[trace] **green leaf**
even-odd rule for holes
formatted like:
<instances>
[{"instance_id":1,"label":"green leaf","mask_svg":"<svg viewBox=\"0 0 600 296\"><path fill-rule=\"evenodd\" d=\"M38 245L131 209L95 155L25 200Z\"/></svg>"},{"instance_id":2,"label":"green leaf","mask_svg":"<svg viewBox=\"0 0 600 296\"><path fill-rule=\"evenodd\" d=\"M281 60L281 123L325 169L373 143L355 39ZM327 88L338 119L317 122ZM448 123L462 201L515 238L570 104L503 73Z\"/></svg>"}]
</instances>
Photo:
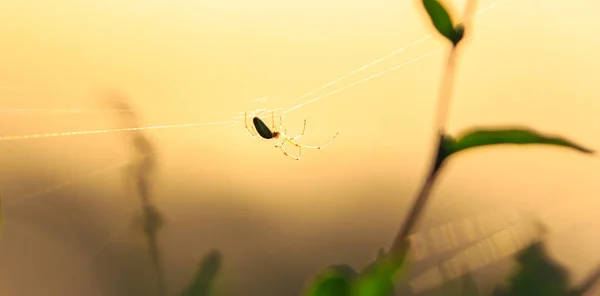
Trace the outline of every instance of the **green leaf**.
<instances>
[{"instance_id":1,"label":"green leaf","mask_svg":"<svg viewBox=\"0 0 600 296\"><path fill-rule=\"evenodd\" d=\"M550 257L543 242L538 242L533 244L515 256L518 265L515 273L510 277L505 294L516 296L542 295L553 296L563 296L568 294L570 284L568 271L562 266Z\"/></svg>"},{"instance_id":2,"label":"green leaf","mask_svg":"<svg viewBox=\"0 0 600 296\"><path fill-rule=\"evenodd\" d=\"M461 26L454 27L451 17L447 11L439 1L435 0L423 0L423 4L434 26L438 32L452 42L455 46L462 40L464 33L464 29L461 24Z\"/></svg>"},{"instance_id":3,"label":"green leaf","mask_svg":"<svg viewBox=\"0 0 600 296\"><path fill-rule=\"evenodd\" d=\"M451 155L472 148L484 146L504 144L519 144L523 145L530 144L538 144L558 146L573 149L581 152L591 154L595 152L591 150L562 137L553 135L545 135L536 131L526 128L501 128L497 129L479 129L466 132L461 136L454 139L448 136L446 136L443 142L443 159Z\"/></svg>"},{"instance_id":4,"label":"green leaf","mask_svg":"<svg viewBox=\"0 0 600 296\"><path fill-rule=\"evenodd\" d=\"M395 280L401 275L403 271L407 270L406 265L406 257L402 258L398 258L390 254L386 255L382 248L378 254L377 259L363 270L358 277L352 284L351 296L393 296L395 292L394 285Z\"/></svg>"},{"instance_id":5,"label":"green leaf","mask_svg":"<svg viewBox=\"0 0 600 296\"><path fill-rule=\"evenodd\" d=\"M347 265L333 265L326 268L317 275L315 279L304 294L306 296L349 296L350 294L351 284L357 274L351 266Z\"/></svg>"},{"instance_id":6,"label":"green leaf","mask_svg":"<svg viewBox=\"0 0 600 296\"><path fill-rule=\"evenodd\" d=\"M384 270L376 270L359 278L353 283L351 296L393 296L395 291L394 292L394 287L393 278L388 274L388 270L382 269Z\"/></svg>"},{"instance_id":7,"label":"green leaf","mask_svg":"<svg viewBox=\"0 0 600 296\"><path fill-rule=\"evenodd\" d=\"M178 295L183 296L207 296L212 294L215 279L221 267L222 256L218 250L213 250L204 257L200 264L192 282Z\"/></svg>"}]
</instances>

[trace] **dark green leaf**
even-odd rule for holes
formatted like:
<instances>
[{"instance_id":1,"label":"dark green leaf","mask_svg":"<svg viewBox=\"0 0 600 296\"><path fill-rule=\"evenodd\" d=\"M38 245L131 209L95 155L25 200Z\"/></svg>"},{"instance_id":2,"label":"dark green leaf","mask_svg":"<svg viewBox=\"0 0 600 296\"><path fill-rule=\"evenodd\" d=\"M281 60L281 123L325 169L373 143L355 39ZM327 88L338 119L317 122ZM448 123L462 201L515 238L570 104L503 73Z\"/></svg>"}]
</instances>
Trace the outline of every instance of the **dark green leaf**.
<instances>
[{"instance_id":1,"label":"dark green leaf","mask_svg":"<svg viewBox=\"0 0 600 296\"><path fill-rule=\"evenodd\" d=\"M350 292L351 284L357 274L351 266L347 265L333 265L326 268L321 272L320 272L304 294L306 296L349 296Z\"/></svg>"},{"instance_id":2,"label":"dark green leaf","mask_svg":"<svg viewBox=\"0 0 600 296\"><path fill-rule=\"evenodd\" d=\"M449 40L455 45L462 39L464 30L459 27L455 29L451 18L449 14L439 1L435 0L423 0L423 4L434 26L438 32Z\"/></svg>"},{"instance_id":3,"label":"dark green leaf","mask_svg":"<svg viewBox=\"0 0 600 296\"><path fill-rule=\"evenodd\" d=\"M569 289L569 276L567 270L555 261L551 259L547 252L543 242L539 242L531 245L523 251L515 256L518 265L515 273L510 277L504 295L519 296L539 295L556 296L561 296L568 295Z\"/></svg>"},{"instance_id":4,"label":"dark green leaf","mask_svg":"<svg viewBox=\"0 0 600 296\"><path fill-rule=\"evenodd\" d=\"M480 129L467 132L455 139L446 136L443 144L444 158L462 151L477 147L504 144L538 144L559 146L573 149L585 153L593 153L595 152L562 137L551 135L545 135L533 130L525 128L500 128L498 129Z\"/></svg>"},{"instance_id":5,"label":"dark green leaf","mask_svg":"<svg viewBox=\"0 0 600 296\"><path fill-rule=\"evenodd\" d=\"M215 250L210 252L205 256L201 262L192 282L179 296L207 296L212 294L215 279L220 269L222 260L221 253L217 250Z\"/></svg>"}]
</instances>

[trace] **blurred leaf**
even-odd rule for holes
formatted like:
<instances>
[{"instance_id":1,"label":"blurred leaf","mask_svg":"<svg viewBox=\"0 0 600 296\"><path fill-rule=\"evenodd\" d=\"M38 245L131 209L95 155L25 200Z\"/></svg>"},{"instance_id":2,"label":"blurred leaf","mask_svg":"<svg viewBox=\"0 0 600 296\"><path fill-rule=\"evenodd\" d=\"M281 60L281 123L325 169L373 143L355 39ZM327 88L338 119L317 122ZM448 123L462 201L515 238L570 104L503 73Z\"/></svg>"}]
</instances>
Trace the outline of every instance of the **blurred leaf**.
<instances>
[{"instance_id":1,"label":"blurred leaf","mask_svg":"<svg viewBox=\"0 0 600 296\"><path fill-rule=\"evenodd\" d=\"M357 274L355 270L350 265L333 265L326 268L317 275L315 279L304 294L306 296L349 296L350 294L351 284Z\"/></svg>"},{"instance_id":2,"label":"blurred leaf","mask_svg":"<svg viewBox=\"0 0 600 296\"><path fill-rule=\"evenodd\" d=\"M191 284L182 292L181 291L180 296L207 296L212 294L215 279L221 267L222 255L218 250L214 250L205 255L205 256L199 265L198 269Z\"/></svg>"},{"instance_id":3,"label":"blurred leaf","mask_svg":"<svg viewBox=\"0 0 600 296\"><path fill-rule=\"evenodd\" d=\"M467 296L477 296L481 295L478 288L477 284L471 272L467 272L461 277L462 287L462 295Z\"/></svg>"},{"instance_id":4,"label":"blurred leaf","mask_svg":"<svg viewBox=\"0 0 600 296\"><path fill-rule=\"evenodd\" d=\"M594 153L594 151L572 142L564 138L551 135L545 135L530 129L522 128L501 128L497 129L482 129L470 131L461 136L457 140L445 135L440 150L439 163L451 155L472 148L484 146L504 144L539 144L559 146L573 149L585 153Z\"/></svg>"},{"instance_id":5,"label":"blurred leaf","mask_svg":"<svg viewBox=\"0 0 600 296\"><path fill-rule=\"evenodd\" d=\"M386 255L382 249L380 249L376 260L364 269L353 283L351 296L393 296L395 292L394 287L395 280L400 276L403 271L407 270L406 265L406 258L408 257L400 258L396 257L391 254Z\"/></svg>"},{"instance_id":6,"label":"blurred leaf","mask_svg":"<svg viewBox=\"0 0 600 296\"><path fill-rule=\"evenodd\" d=\"M453 25L451 17L447 11L439 1L435 0L423 0L423 4L434 26L438 32L452 42L455 46L462 40L464 33L464 28L461 26L459 26L455 29Z\"/></svg>"},{"instance_id":7,"label":"blurred leaf","mask_svg":"<svg viewBox=\"0 0 600 296\"><path fill-rule=\"evenodd\" d=\"M384 264L378 266L380 269L374 269L370 272L358 278L352 285L352 296L393 296L395 291L394 292L394 288L393 277L389 274L390 269Z\"/></svg>"},{"instance_id":8,"label":"blurred leaf","mask_svg":"<svg viewBox=\"0 0 600 296\"><path fill-rule=\"evenodd\" d=\"M505 291L498 290L495 295L526 296L532 295L559 296L569 295L569 274L565 268L550 258L542 241L533 244L515 256L518 266L516 272L510 277Z\"/></svg>"}]
</instances>

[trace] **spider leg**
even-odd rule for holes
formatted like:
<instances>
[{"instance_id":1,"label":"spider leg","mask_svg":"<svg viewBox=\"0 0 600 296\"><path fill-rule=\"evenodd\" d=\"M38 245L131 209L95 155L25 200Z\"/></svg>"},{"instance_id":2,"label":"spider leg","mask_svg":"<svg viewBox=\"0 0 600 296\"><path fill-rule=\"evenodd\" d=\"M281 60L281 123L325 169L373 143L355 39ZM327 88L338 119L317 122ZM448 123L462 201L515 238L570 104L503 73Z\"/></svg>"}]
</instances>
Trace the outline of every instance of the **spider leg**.
<instances>
[{"instance_id":1,"label":"spider leg","mask_svg":"<svg viewBox=\"0 0 600 296\"><path fill-rule=\"evenodd\" d=\"M289 157L295 160L299 160L301 156L301 149L299 149L299 153L298 156L294 156L288 153L284 147L285 141L285 140L281 142L282 143L276 142L275 147L280 149L284 155Z\"/></svg>"},{"instance_id":2,"label":"spider leg","mask_svg":"<svg viewBox=\"0 0 600 296\"><path fill-rule=\"evenodd\" d=\"M335 134L333 138L329 139L331 140L325 144L321 146L314 146L299 144L293 141L293 139L291 139L288 137L285 138L285 142L286 141L299 148L321 149L322 149L326 147L333 142L339 133L339 132Z\"/></svg>"},{"instance_id":3,"label":"spider leg","mask_svg":"<svg viewBox=\"0 0 600 296\"><path fill-rule=\"evenodd\" d=\"M274 114L274 111L272 111L272 130L275 130Z\"/></svg>"},{"instance_id":4,"label":"spider leg","mask_svg":"<svg viewBox=\"0 0 600 296\"><path fill-rule=\"evenodd\" d=\"M304 136L305 131L306 127L306 122L307 122L305 118L304 122L302 132L300 135L292 137L289 137L289 139L293 141L293 140L301 138L303 136ZM286 133L287 135L287 131L286 129Z\"/></svg>"},{"instance_id":5,"label":"spider leg","mask_svg":"<svg viewBox=\"0 0 600 296\"><path fill-rule=\"evenodd\" d=\"M282 131L283 129L283 116L280 116L280 122L279 131ZM287 129L286 130L285 128L284 133L287 134Z\"/></svg>"},{"instance_id":6,"label":"spider leg","mask_svg":"<svg viewBox=\"0 0 600 296\"><path fill-rule=\"evenodd\" d=\"M245 112L245 116L244 119L245 123L245 127L248 132L251 136L252 138L256 138L257 136L254 132L253 134L250 128L247 123L247 117L248 119L247 112Z\"/></svg>"}]
</instances>

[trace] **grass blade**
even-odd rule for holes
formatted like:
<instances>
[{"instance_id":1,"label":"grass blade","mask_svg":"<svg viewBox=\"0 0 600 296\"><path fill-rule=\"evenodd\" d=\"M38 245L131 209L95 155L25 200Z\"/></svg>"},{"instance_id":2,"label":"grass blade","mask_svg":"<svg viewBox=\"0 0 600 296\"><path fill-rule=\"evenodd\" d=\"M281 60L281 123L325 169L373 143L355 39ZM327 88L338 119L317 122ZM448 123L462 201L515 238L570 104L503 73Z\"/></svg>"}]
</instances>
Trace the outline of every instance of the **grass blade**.
<instances>
[{"instance_id":1,"label":"grass blade","mask_svg":"<svg viewBox=\"0 0 600 296\"><path fill-rule=\"evenodd\" d=\"M194 278L192 282L183 292L178 295L182 296L207 296L212 295L215 280L221 267L222 256L220 252L216 250L210 252L205 256L201 262Z\"/></svg>"}]
</instances>

